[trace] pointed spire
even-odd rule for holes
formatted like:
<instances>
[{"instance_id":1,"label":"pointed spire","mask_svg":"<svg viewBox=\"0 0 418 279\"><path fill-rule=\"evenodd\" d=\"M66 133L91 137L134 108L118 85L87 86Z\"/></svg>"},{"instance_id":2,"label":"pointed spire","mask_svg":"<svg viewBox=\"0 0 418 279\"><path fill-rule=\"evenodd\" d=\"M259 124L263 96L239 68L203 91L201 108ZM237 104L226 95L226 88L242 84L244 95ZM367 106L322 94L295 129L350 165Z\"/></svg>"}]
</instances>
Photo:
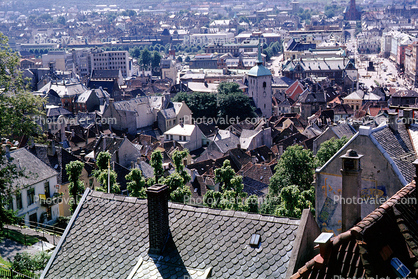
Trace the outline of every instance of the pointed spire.
<instances>
[{"instance_id":1,"label":"pointed spire","mask_svg":"<svg viewBox=\"0 0 418 279\"><path fill-rule=\"evenodd\" d=\"M258 50L258 59L257 64L260 65L264 62L263 61L261 55L261 43L259 39Z\"/></svg>"}]
</instances>

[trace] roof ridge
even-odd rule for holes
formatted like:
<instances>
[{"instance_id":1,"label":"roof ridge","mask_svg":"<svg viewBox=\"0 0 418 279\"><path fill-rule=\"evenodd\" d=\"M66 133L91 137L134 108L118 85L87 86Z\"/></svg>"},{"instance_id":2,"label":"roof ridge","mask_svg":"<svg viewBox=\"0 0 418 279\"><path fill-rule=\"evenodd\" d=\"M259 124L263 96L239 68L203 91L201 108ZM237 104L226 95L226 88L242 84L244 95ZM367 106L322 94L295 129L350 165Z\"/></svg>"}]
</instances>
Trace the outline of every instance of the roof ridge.
<instances>
[{"instance_id":1,"label":"roof ridge","mask_svg":"<svg viewBox=\"0 0 418 279\"><path fill-rule=\"evenodd\" d=\"M382 218L384 214L388 211L388 209L399 203L402 199L416 189L415 181L413 181L402 188L385 202L376 209L370 213L353 227L348 231L352 231L354 233L362 234L369 227Z\"/></svg>"}]
</instances>

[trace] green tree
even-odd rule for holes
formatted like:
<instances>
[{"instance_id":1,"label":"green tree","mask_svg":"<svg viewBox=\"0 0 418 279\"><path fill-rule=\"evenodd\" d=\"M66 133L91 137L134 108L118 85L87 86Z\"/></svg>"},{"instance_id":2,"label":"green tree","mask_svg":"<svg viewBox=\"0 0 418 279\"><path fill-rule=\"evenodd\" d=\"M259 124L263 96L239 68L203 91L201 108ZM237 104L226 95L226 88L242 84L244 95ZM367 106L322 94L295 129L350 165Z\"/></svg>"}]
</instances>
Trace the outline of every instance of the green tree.
<instances>
[{"instance_id":1,"label":"green tree","mask_svg":"<svg viewBox=\"0 0 418 279\"><path fill-rule=\"evenodd\" d=\"M173 202L185 203L186 197L188 196L190 197L192 193L191 192L190 188L186 185L179 187L170 194L170 197Z\"/></svg>"},{"instance_id":2,"label":"green tree","mask_svg":"<svg viewBox=\"0 0 418 279\"><path fill-rule=\"evenodd\" d=\"M110 193L119 194L120 194L120 187L118 183L117 182L117 174L114 170L110 170L110 174L109 175L109 170L104 170L100 172L99 172L97 176L96 177L97 181L100 183L101 187L97 188L98 191L104 192L108 192L108 181L110 181Z\"/></svg>"},{"instance_id":3,"label":"green tree","mask_svg":"<svg viewBox=\"0 0 418 279\"><path fill-rule=\"evenodd\" d=\"M7 37L0 33L0 125L0 139L3 143L3 138L10 138L15 136L31 138L35 138L43 133L37 121L44 115L42 109L44 102L40 97L35 96L28 91L18 67L19 67L19 56L9 48ZM16 222L18 220L14 211L7 206L11 202L13 194L17 194L19 191L14 184L15 180L24 175L22 171L18 169L14 163L12 158L8 159L5 155L5 151L0 146L0 229L2 229L4 224Z\"/></svg>"},{"instance_id":4,"label":"green tree","mask_svg":"<svg viewBox=\"0 0 418 279\"><path fill-rule=\"evenodd\" d=\"M141 49L137 47L133 47L135 48L131 48L129 52L130 53L130 57L131 56L134 58L139 58L141 54Z\"/></svg>"},{"instance_id":5,"label":"green tree","mask_svg":"<svg viewBox=\"0 0 418 279\"><path fill-rule=\"evenodd\" d=\"M205 194L204 199L205 204L211 207L218 207L226 209L241 210L245 210L245 199L247 195L243 190L242 176L236 175L230 164L230 160L225 160L222 167L215 170L215 182L221 186L221 193L209 191Z\"/></svg>"},{"instance_id":6,"label":"green tree","mask_svg":"<svg viewBox=\"0 0 418 279\"><path fill-rule=\"evenodd\" d=\"M110 163L111 157L110 153L106 151L103 151L99 153L96 158L96 164L100 171L109 169L108 168L108 164Z\"/></svg>"},{"instance_id":7,"label":"green tree","mask_svg":"<svg viewBox=\"0 0 418 279\"><path fill-rule=\"evenodd\" d=\"M208 190L204 196L203 200L204 204L212 208L218 208L222 197L222 194L223 193L212 190Z\"/></svg>"},{"instance_id":8,"label":"green tree","mask_svg":"<svg viewBox=\"0 0 418 279\"><path fill-rule=\"evenodd\" d=\"M180 56L178 56L177 59L178 62L182 63L183 61L182 57Z\"/></svg>"},{"instance_id":9,"label":"green tree","mask_svg":"<svg viewBox=\"0 0 418 279\"><path fill-rule=\"evenodd\" d=\"M15 257L11 261L11 269L18 272L31 277L34 276L35 272L43 270L46 266L48 262L51 255L46 252L42 251L32 255L27 252L17 253Z\"/></svg>"},{"instance_id":10,"label":"green tree","mask_svg":"<svg viewBox=\"0 0 418 279\"><path fill-rule=\"evenodd\" d=\"M140 60L139 62L141 66L145 68L149 66L151 63L152 59L151 54L147 48L146 48L142 50L140 56Z\"/></svg>"},{"instance_id":11,"label":"green tree","mask_svg":"<svg viewBox=\"0 0 418 279\"><path fill-rule=\"evenodd\" d=\"M41 15L38 18L40 22L52 22L53 20L52 16L50 14L46 13Z\"/></svg>"},{"instance_id":12,"label":"green tree","mask_svg":"<svg viewBox=\"0 0 418 279\"><path fill-rule=\"evenodd\" d=\"M109 173L109 165L111 160L111 156L109 152L104 152L102 151L97 155L96 160L96 165L98 166L98 170L93 171L93 175L101 185L97 190L100 191L104 192L108 192L108 179L110 182L110 192L119 194L120 192L120 188L118 183L117 182L117 174L114 170L110 170L110 176Z\"/></svg>"},{"instance_id":13,"label":"green tree","mask_svg":"<svg viewBox=\"0 0 418 279\"><path fill-rule=\"evenodd\" d=\"M161 60L161 56L158 51L154 51L152 56L151 65L154 68L158 68L160 65Z\"/></svg>"},{"instance_id":14,"label":"green tree","mask_svg":"<svg viewBox=\"0 0 418 279\"><path fill-rule=\"evenodd\" d=\"M66 20L64 16L58 16L57 19L57 23L62 24L60 25L65 25L66 24Z\"/></svg>"},{"instance_id":15,"label":"green tree","mask_svg":"<svg viewBox=\"0 0 418 279\"><path fill-rule=\"evenodd\" d=\"M242 121L248 118L256 117L255 111L255 107L252 107L250 98L242 92L234 92L229 94L218 94L218 117L221 119L238 119ZM227 122L225 126L229 126Z\"/></svg>"},{"instance_id":16,"label":"green tree","mask_svg":"<svg viewBox=\"0 0 418 279\"><path fill-rule=\"evenodd\" d=\"M129 190L129 195L135 197L142 198L146 198L146 184L145 179L142 175L142 174L141 170L137 169L132 169L129 174L125 176L126 180L128 180L127 187L128 192Z\"/></svg>"},{"instance_id":17,"label":"green tree","mask_svg":"<svg viewBox=\"0 0 418 279\"><path fill-rule=\"evenodd\" d=\"M190 181L191 177L186 170L183 162L185 158L190 154L186 148L185 150L181 151L177 150L173 152L172 158L176 171L170 175L166 178L164 183L169 186L170 192L170 197L172 201L179 202L183 202L186 200L186 196L191 196L191 192L189 186L185 184Z\"/></svg>"},{"instance_id":18,"label":"green tree","mask_svg":"<svg viewBox=\"0 0 418 279\"><path fill-rule=\"evenodd\" d=\"M246 211L249 212L258 213L259 209L258 204L258 197L255 195L251 195L246 199L245 204Z\"/></svg>"},{"instance_id":19,"label":"green tree","mask_svg":"<svg viewBox=\"0 0 418 279\"><path fill-rule=\"evenodd\" d=\"M276 209L277 207L280 203L280 196L274 196L270 194L268 194L265 198L263 203L262 204L260 209L260 213L265 214L271 214L271 215L275 214Z\"/></svg>"},{"instance_id":20,"label":"green tree","mask_svg":"<svg viewBox=\"0 0 418 279\"><path fill-rule=\"evenodd\" d=\"M240 87L239 84L238 84L234 82L221 82L218 87L218 94L222 94L226 95L236 93L243 93L241 89L238 87Z\"/></svg>"},{"instance_id":21,"label":"green tree","mask_svg":"<svg viewBox=\"0 0 418 279\"><path fill-rule=\"evenodd\" d=\"M196 92L191 93L183 92L179 92L173 99L173 101L178 102L185 102L192 112L195 119L205 117L209 118L213 118L217 116L218 107L217 106L217 98L215 94Z\"/></svg>"},{"instance_id":22,"label":"green tree","mask_svg":"<svg viewBox=\"0 0 418 279\"><path fill-rule=\"evenodd\" d=\"M81 181L79 179L84 167L84 163L79 161L73 161L68 164L65 167L69 182L70 182L69 187L69 194L71 198L70 203L70 208L71 212L74 212L77 207L77 202L82 193L84 189L84 183Z\"/></svg>"},{"instance_id":23,"label":"green tree","mask_svg":"<svg viewBox=\"0 0 418 279\"><path fill-rule=\"evenodd\" d=\"M161 152L162 151L156 150L151 154L151 158L150 163L154 170L154 182L159 184L164 177L163 160L163 156Z\"/></svg>"},{"instance_id":24,"label":"green tree","mask_svg":"<svg viewBox=\"0 0 418 279\"><path fill-rule=\"evenodd\" d=\"M312 152L303 148L302 146L298 145L288 147L279 160L276 166L274 175L271 177L269 187L269 194L276 196L281 192L282 188L291 185L297 185L300 190L306 190L311 188L314 176L314 158Z\"/></svg>"},{"instance_id":25,"label":"green tree","mask_svg":"<svg viewBox=\"0 0 418 279\"><path fill-rule=\"evenodd\" d=\"M215 169L215 183L219 183L221 187L222 191L230 190L234 190L234 185L233 180L235 176L235 172L231 166L230 162L227 158L223 163L222 167L220 168Z\"/></svg>"},{"instance_id":26,"label":"green tree","mask_svg":"<svg viewBox=\"0 0 418 279\"><path fill-rule=\"evenodd\" d=\"M192 59L188 56L186 56L185 61L187 63L189 63L191 60Z\"/></svg>"},{"instance_id":27,"label":"green tree","mask_svg":"<svg viewBox=\"0 0 418 279\"><path fill-rule=\"evenodd\" d=\"M335 139L334 137L322 143L316 155L315 162L316 160L316 166L319 167L323 166L328 160L332 158L332 156L336 153L348 142L348 138L344 136L340 139Z\"/></svg>"},{"instance_id":28,"label":"green tree","mask_svg":"<svg viewBox=\"0 0 418 279\"><path fill-rule=\"evenodd\" d=\"M185 169L184 163L184 159L186 159L189 154L188 150L186 149L185 149L182 151L177 150L173 152L172 159L175 166L176 171L183 179L185 184L191 180L191 177Z\"/></svg>"},{"instance_id":29,"label":"green tree","mask_svg":"<svg viewBox=\"0 0 418 279\"><path fill-rule=\"evenodd\" d=\"M275 215L280 216L299 218L301 217L303 209L310 208L312 211L314 207L314 198L315 200L314 191L314 187L308 190L301 191L297 185L292 185L283 187L281 191L280 196L281 203L277 207L275 211Z\"/></svg>"}]
</instances>

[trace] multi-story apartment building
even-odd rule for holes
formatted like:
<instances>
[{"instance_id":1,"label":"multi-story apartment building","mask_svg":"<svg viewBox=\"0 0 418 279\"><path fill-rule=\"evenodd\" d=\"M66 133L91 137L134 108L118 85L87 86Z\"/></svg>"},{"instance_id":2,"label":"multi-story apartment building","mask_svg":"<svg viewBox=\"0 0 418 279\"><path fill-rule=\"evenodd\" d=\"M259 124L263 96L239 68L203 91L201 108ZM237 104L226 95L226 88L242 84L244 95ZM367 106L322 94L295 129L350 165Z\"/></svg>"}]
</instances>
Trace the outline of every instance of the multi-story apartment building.
<instances>
[{"instance_id":1,"label":"multi-story apartment building","mask_svg":"<svg viewBox=\"0 0 418 279\"><path fill-rule=\"evenodd\" d=\"M416 87L418 87L418 77L417 73L418 67L418 58L417 60L418 52L418 43L414 43L406 48L405 53L405 77L409 82L411 84Z\"/></svg>"},{"instance_id":2,"label":"multi-story apartment building","mask_svg":"<svg viewBox=\"0 0 418 279\"><path fill-rule=\"evenodd\" d=\"M92 50L90 57L91 70L116 70L120 69L124 77L131 77L131 71L132 67L130 63L128 51L108 51L98 50L94 49L96 50Z\"/></svg>"}]
</instances>

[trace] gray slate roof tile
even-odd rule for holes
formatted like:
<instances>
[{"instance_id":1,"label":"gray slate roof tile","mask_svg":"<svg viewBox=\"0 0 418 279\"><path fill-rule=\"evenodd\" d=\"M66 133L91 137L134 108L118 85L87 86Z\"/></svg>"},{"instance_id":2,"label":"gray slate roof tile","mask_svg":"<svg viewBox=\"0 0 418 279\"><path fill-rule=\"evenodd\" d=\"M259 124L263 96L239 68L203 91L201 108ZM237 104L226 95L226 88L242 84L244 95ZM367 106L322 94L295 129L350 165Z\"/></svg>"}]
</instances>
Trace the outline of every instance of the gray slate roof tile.
<instances>
[{"instance_id":1,"label":"gray slate roof tile","mask_svg":"<svg viewBox=\"0 0 418 279\"><path fill-rule=\"evenodd\" d=\"M412 181L415 173L414 167L412 163L417 157L407 130L404 124L398 123L398 131L394 132L387 126L384 128L373 133L372 134L379 143L392 159L396 165L407 182Z\"/></svg>"},{"instance_id":2,"label":"gray slate roof tile","mask_svg":"<svg viewBox=\"0 0 418 279\"><path fill-rule=\"evenodd\" d=\"M211 268L212 278L267 278L274 274L274 278L285 278L299 221L286 218L212 209L169 203L170 225L171 235L162 256L156 259L148 256L148 212L146 200L137 199L134 204L132 198L119 199L112 195L102 194L90 190L68 233L57 248L57 252L44 278L127 278L140 258L143 261L135 274L134 278L181 278L187 274L194 278L203 278L204 272ZM258 249L249 246L250 236L255 233L261 234L261 245Z\"/></svg>"}]
</instances>

